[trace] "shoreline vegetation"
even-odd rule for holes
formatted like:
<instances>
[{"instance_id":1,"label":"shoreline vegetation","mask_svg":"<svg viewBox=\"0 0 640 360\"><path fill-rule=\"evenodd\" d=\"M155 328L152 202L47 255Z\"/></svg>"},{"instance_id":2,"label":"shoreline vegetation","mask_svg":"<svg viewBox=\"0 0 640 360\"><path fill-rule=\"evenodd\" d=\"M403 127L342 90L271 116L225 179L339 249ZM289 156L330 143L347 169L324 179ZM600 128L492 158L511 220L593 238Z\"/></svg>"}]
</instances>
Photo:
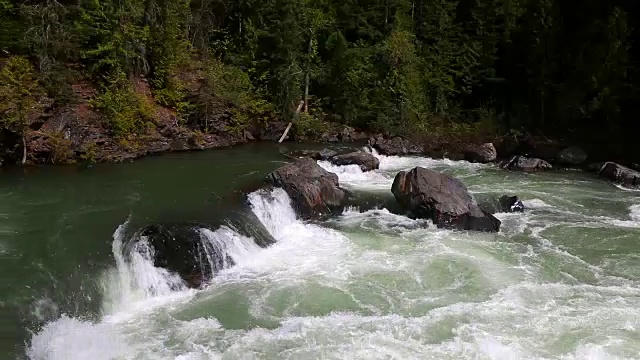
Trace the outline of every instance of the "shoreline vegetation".
<instances>
[{"instance_id":1,"label":"shoreline vegetation","mask_svg":"<svg viewBox=\"0 0 640 360\"><path fill-rule=\"evenodd\" d=\"M640 125L635 119L640 88L635 81L640 74L639 32L629 20L640 16L639 7L630 2L584 1L579 12L559 0L420 0L342 1L272 0L255 2L204 0L128 0L30 1L0 0L0 160L3 165L119 162L164 152L219 148L255 141L277 141L289 123L294 123L287 141L338 142L365 142L371 138L405 143L422 148L421 154L463 159L469 148L493 142L501 159L522 154L553 162L559 152L575 144L587 152L590 164L614 160L634 168L639 156L631 151Z\"/></svg>"}]
</instances>

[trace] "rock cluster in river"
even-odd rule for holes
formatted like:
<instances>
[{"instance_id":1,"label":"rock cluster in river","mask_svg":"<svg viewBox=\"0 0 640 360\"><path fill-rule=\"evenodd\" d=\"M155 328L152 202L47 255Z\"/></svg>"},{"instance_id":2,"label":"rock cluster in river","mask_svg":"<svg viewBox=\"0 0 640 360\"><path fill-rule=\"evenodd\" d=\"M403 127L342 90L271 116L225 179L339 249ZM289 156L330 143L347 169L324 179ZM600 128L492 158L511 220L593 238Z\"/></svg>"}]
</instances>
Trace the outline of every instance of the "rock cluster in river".
<instances>
[{"instance_id":1,"label":"rock cluster in river","mask_svg":"<svg viewBox=\"0 0 640 360\"><path fill-rule=\"evenodd\" d=\"M329 161L335 165L341 166L348 165L358 165L363 172L374 170L379 168L380 161L370 153L360 150L354 151L350 151L346 153L339 153L333 150L324 149L319 151L311 150L299 150L288 152L284 155L290 158L297 159L307 157L317 160Z\"/></svg>"},{"instance_id":2,"label":"rock cluster in river","mask_svg":"<svg viewBox=\"0 0 640 360\"><path fill-rule=\"evenodd\" d=\"M461 181L448 175L420 167L416 167L410 171L401 171L396 176L391 190L399 204L408 211L411 217L430 219L439 227L453 229L499 232L500 221L489 213L481 209ZM283 166L276 170L267 177L267 181L270 185L283 188L289 195L293 205L301 219L312 219L340 213L347 201L347 193L340 187L337 175L322 169L311 157L305 157ZM379 160L367 152L358 151L346 154L333 156L329 161L338 165L358 164L364 172L379 167ZM514 209L518 208L519 199L515 198L508 206Z\"/></svg>"},{"instance_id":3,"label":"rock cluster in river","mask_svg":"<svg viewBox=\"0 0 640 360\"><path fill-rule=\"evenodd\" d=\"M399 206L408 211L411 217L429 219L438 227L450 229L498 232L501 224L497 218L480 208L461 181L448 175L416 166L412 171L401 171L396 176L391 190ZM219 271L234 264L233 259L223 251L225 247L203 238L202 229L208 229L204 224L153 224L140 229L127 244L129 254L144 253L153 260L154 266L163 268L179 275L188 286L196 288L206 283ZM300 218L306 220L320 219L341 213L349 200L346 191L340 187L337 174L322 169L312 157L303 157L280 167L266 177L267 188L274 187L282 188L288 194L292 206ZM357 151L339 155L330 154L329 160L336 165L359 165L364 172L378 168L379 160L369 153ZM521 202L515 197L500 200L502 206L508 207L510 211L517 211ZM273 239L263 240L255 239L259 246L265 247L273 243ZM324 157L318 153L306 153L320 159Z\"/></svg>"}]
</instances>

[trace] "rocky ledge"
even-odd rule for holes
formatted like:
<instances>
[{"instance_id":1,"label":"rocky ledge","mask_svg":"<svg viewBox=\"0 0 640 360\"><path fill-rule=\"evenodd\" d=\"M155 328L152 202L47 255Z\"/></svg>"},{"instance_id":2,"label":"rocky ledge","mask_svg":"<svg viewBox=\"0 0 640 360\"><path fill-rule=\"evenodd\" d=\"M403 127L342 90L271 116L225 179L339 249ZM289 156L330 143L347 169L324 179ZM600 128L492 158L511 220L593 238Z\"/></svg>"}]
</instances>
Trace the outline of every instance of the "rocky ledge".
<instances>
[{"instance_id":1,"label":"rocky ledge","mask_svg":"<svg viewBox=\"0 0 640 360\"><path fill-rule=\"evenodd\" d=\"M266 181L269 185L282 188L286 191L292 201L293 206L301 218L308 219L323 217L334 214L339 214L343 211L346 200L347 193L339 185L338 176L321 168L313 159L307 157L299 159L294 162L290 163L279 168L267 176Z\"/></svg>"},{"instance_id":2,"label":"rocky ledge","mask_svg":"<svg viewBox=\"0 0 640 360\"><path fill-rule=\"evenodd\" d=\"M640 187L640 172L633 170L629 168L613 162L606 162L601 168L598 173L599 176L606 178L616 183L620 184L624 186L633 187Z\"/></svg>"}]
</instances>

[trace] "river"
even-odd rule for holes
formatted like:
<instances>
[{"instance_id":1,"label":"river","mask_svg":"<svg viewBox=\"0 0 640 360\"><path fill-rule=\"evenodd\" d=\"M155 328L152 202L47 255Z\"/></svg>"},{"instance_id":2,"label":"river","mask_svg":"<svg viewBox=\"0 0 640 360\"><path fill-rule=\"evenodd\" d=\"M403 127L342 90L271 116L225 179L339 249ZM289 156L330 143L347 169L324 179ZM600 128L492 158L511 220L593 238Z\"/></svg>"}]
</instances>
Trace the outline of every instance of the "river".
<instances>
[{"instance_id":1,"label":"river","mask_svg":"<svg viewBox=\"0 0 640 360\"><path fill-rule=\"evenodd\" d=\"M383 209L362 211L351 207L342 216L323 222L302 222L296 218L285 192L276 189L267 197L258 193L242 194L286 160L274 144L259 144L217 151L162 155L127 164L100 164L89 168L50 167L9 170L0 177L0 359L181 359L628 359L640 357L640 192L626 190L582 172L566 171L530 174L507 172L494 166L415 157L380 157L381 169L364 174L355 166L336 167L320 161L323 167L338 174L342 186L367 196L390 197L391 182L399 170L421 166L449 173L461 179L479 201L517 193L528 209L524 214L497 214L503 225L499 234L438 230L425 221L408 219ZM227 252L237 266L221 271L205 289L193 291L174 284L180 280L140 258L134 262L124 262L122 245L128 233L149 222L196 221L214 225L217 230L205 232L208 239L228 244ZM241 213L251 212L278 242L265 250L254 244Z\"/></svg>"}]
</instances>

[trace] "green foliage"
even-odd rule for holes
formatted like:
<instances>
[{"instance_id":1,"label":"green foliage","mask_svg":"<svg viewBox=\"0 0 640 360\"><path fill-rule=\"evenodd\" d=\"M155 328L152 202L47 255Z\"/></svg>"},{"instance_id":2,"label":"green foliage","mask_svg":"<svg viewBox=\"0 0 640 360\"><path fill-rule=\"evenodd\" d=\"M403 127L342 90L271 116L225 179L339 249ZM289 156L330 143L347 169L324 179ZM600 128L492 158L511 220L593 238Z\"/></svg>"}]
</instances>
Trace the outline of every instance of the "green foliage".
<instances>
[{"instance_id":1,"label":"green foliage","mask_svg":"<svg viewBox=\"0 0 640 360\"><path fill-rule=\"evenodd\" d=\"M33 67L26 58L15 56L6 60L0 70L0 125L13 131L22 132L27 125L29 114L32 110L40 91L35 75Z\"/></svg>"},{"instance_id":2,"label":"green foliage","mask_svg":"<svg viewBox=\"0 0 640 360\"><path fill-rule=\"evenodd\" d=\"M72 141L68 139L65 139L61 133L56 133L48 135L47 141L50 151L50 162L56 164L69 164L74 163L74 152L72 149Z\"/></svg>"},{"instance_id":3,"label":"green foliage","mask_svg":"<svg viewBox=\"0 0 640 360\"><path fill-rule=\"evenodd\" d=\"M89 63L94 75L103 82L113 77L129 76L148 73L150 68L146 53L146 43L149 38L149 27L139 23L145 13L142 1L132 0L83 0L78 21L76 21L77 32L81 35L84 42L83 58Z\"/></svg>"},{"instance_id":4,"label":"green foliage","mask_svg":"<svg viewBox=\"0 0 640 360\"><path fill-rule=\"evenodd\" d=\"M329 129L328 124L316 116L308 113L301 113L295 122L295 130L296 134L308 137L314 137L318 138Z\"/></svg>"},{"instance_id":5,"label":"green foliage","mask_svg":"<svg viewBox=\"0 0 640 360\"><path fill-rule=\"evenodd\" d=\"M227 65L216 59L210 59L206 65L204 82L199 92L196 115L206 131L209 125L209 118L222 109L231 109L231 122L227 127L227 131L239 134L248 126L251 121L262 122L271 117L272 105L263 99L256 96L253 86L247 74L235 66Z\"/></svg>"},{"instance_id":6,"label":"green foliage","mask_svg":"<svg viewBox=\"0 0 640 360\"><path fill-rule=\"evenodd\" d=\"M0 50L6 54L17 53L21 53L25 52L27 47L23 39L24 34L27 29L26 23L19 18L20 11L15 1L9 0L0 0Z\"/></svg>"},{"instance_id":7,"label":"green foliage","mask_svg":"<svg viewBox=\"0 0 640 360\"><path fill-rule=\"evenodd\" d=\"M45 1L32 3L26 2L21 6L20 11L23 17L27 20L28 28L25 34L25 38L31 50L36 56L38 60L38 70L43 73L48 75L54 71L54 67L59 59L75 59L77 54L77 38L72 28L72 23L68 19L72 14L72 8L66 7L56 0L43 0Z\"/></svg>"},{"instance_id":8,"label":"green foliage","mask_svg":"<svg viewBox=\"0 0 640 360\"><path fill-rule=\"evenodd\" d=\"M94 163L96 162L97 152L97 147L96 142L92 141L82 145L81 150L80 159L86 162L90 163Z\"/></svg>"},{"instance_id":9,"label":"green foliage","mask_svg":"<svg viewBox=\"0 0 640 360\"><path fill-rule=\"evenodd\" d=\"M182 85L177 81L173 79L168 79L165 87L153 90L153 93L156 101L161 105L175 110L177 114L178 119L185 119L189 117L193 110L193 104L186 99L186 92Z\"/></svg>"},{"instance_id":10,"label":"green foliage","mask_svg":"<svg viewBox=\"0 0 640 360\"><path fill-rule=\"evenodd\" d=\"M171 75L178 66L186 62L189 58L190 44L188 38L189 0L161 0L159 1L149 1L146 6L144 22L149 28L149 37L147 46L150 50L149 59L153 72L152 77L152 86L157 89L168 89L174 92L180 91L175 83L171 81Z\"/></svg>"},{"instance_id":11,"label":"green foliage","mask_svg":"<svg viewBox=\"0 0 640 360\"><path fill-rule=\"evenodd\" d=\"M71 85L78 78L93 80L99 91L94 103L115 133L122 137L144 131L153 121L152 101L175 110L181 123L205 132L224 125L227 132L241 133L253 122L264 123L276 117L290 122L300 101L306 102L296 128L306 135L322 133L324 114L329 114L354 127L396 135L450 132L492 134L511 130L597 137L604 134L628 137L640 128L634 119L640 90L640 29L630 21L640 17L640 9L627 3L585 0L580 7L558 0L390 0L371 2L356 0L258 0L234 1L208 0L80 0L76 2L0 0L0 50L9 58L3 66L3 77L1 112L4 125L25 122L41 85L57 104L73 101ZM134 92L131 79L148 79L153 97Z\"/></svg>"},{"instance_id":12,"label":"green foliage","mask_svg":"<svg viewBox=\"0 0 640 360\"><path fill-rule=\"evenodd\" d=\"M110 79L109 84L102 93L93 102L93 106L103 113L108 124L116 136L122 137L130 134L139 133L145 130L149 126L153 125L153 109L147 98L142 94L136 93L130 83L124 78Z\"/></svg>"}]
</instances>

